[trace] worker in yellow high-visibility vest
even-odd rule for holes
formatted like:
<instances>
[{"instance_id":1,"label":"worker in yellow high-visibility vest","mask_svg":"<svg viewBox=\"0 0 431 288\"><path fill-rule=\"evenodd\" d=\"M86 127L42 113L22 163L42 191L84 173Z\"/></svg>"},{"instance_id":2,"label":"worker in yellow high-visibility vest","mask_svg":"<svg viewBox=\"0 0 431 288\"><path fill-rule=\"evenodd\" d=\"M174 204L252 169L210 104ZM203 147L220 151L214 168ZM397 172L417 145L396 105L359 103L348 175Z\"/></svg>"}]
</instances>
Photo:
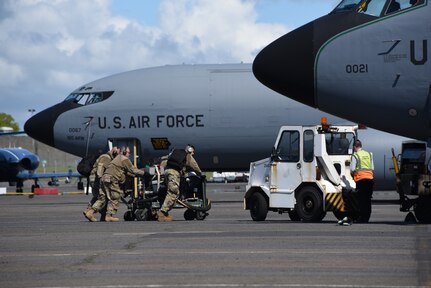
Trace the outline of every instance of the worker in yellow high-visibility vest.
<instances>
[{"instance_id":1,"label":"worker in yellow high-visibility vest","mask_svg":"<svg viewBox=\"0 0 431 288\"><path fill-rule=\"evenodd\" d=\"M369 221L372 210L371 205L371 200L373 192L374 176L373 169L374 171L373 154L369 152L362 149L362 144L360 140L356 140L353 147L354 151L351 161L351 170L353 178L356 183L356 188L358 193L360 214L358 222L362 223L366 223Z\"/></svg>"}]
</instances>

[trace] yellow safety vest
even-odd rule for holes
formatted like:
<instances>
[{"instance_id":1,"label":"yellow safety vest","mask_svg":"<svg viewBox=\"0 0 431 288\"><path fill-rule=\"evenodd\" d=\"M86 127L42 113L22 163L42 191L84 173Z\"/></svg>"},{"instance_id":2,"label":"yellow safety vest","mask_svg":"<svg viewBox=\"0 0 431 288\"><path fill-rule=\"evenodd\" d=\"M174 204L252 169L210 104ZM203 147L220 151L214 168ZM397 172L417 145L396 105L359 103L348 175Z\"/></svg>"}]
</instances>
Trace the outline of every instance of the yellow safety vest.
<instances>
[{"instance_id":1,"label":"yellow safety vest","mask_svg":"<svg viewBox=\"0 0 431 288\"><path fill-rule=\"evenodd\" d=\"M353 177L355 182L365 179L373 179L374 177L372 168L373 158L373 154L364 150L360 150L360 151L354 153L353 156L356 160L356 165L355 169L353 173Z\"/></svg>"}]
</instances>

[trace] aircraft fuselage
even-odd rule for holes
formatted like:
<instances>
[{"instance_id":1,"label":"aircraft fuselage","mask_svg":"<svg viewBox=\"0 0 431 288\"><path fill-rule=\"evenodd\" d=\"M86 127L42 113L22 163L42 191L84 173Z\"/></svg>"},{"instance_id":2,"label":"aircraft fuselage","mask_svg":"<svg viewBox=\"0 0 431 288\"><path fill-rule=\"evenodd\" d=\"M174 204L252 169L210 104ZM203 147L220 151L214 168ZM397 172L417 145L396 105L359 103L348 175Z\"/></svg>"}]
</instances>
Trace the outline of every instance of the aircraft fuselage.
<instances>
[{"instance_id":1,"label":"aircraft fuselage","mask_svg":"<svg viewBox=\"0 0 431 288\"><path fill-rule=\"evenodd\" d=\"M429 58L431 52L431 7L427 1L393 0L344 0L331 13L313 21L277 39L262 50L253 62L253 73L266 86L288 97L310 106L340 117L384 131L424 141L429 140L431 135L431 62ZM392 3L399 3L395 9Z\"/></svg>"},{"instance_id":2,"label":"aircraft fuselage","mask_svg":"<svg viewBox=\"0 0 431 288\"><path fill-rule=\"evenodd\" d=\"M196 157L202 170L219 171L247 171L251 162L269 156L280 126L287 124L292 125L312 125L320 122L321 117L327 117L332 124L348 124L347 121L306 106L284 97L260 84L253 76L250 64L221 64L219 65L189 65L167 66L142 69L114 75L86 84L72 92L65 100L33 116L25 125L26 132L32 137L56 148L83 157L87 152L106 151L108 139L136 139L141 157L141 165L168 153L173 148L183 148L188 144L193 144L197 149ZM390 149L395 144L399 145L402 138L384 133L385 143L381 141L382 132L369 129L360 132L360 136L379 159L376 163L382 183L394 186L394 175L391 170Z\"/></svg>"}]
</instances>

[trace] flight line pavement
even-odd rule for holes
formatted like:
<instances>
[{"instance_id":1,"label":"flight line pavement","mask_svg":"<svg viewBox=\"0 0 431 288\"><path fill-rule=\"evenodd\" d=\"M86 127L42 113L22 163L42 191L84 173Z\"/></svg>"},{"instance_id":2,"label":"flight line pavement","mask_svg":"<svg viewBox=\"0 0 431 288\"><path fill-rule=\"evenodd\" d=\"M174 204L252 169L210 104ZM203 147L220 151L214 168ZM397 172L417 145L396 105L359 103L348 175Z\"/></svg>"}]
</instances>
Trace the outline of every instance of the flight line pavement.
<instances>
[{"instance_id":1,"label":"flight line pavement","mask_svg":"<svg viewBox=\"0 0 431 288\"><path fill-rule=\"evenodd\" d=\"M186 221L183 217L184 209L173 209L174 222L160 223L154 221L106 223L89 223L82 214L90 195L71 193L75 187L59 187L64 193L58 196L45 195L27 196L0 196L0 287L101 287L105 288L144 287L431 287L431 225L406 223L398 205L390 203L397 198L396 192L375 192L373 204L373 213L369 224L354 224L350 226L337 226L335 217L329 212L321 223L292 222L286 214L269 213L266 222L253 222L248 211L243 210L242 198L244 194L244 184L207 184L208 198L214 202L208 216L204 221ZM127 208L122 204L118 215L122 216Z\"/></svg>"}]
</instances>

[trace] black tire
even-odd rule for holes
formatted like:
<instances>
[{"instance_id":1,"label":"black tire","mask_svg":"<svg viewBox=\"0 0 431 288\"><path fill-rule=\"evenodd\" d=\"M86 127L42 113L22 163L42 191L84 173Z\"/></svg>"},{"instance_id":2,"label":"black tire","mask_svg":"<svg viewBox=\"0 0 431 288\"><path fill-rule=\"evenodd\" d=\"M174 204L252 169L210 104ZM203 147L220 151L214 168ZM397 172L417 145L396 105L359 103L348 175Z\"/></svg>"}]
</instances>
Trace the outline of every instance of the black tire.
<instances>
[{"instance_id":1,"label":"black tire","mask_svg":"<svg viewBox=\"0 0 431 288\"><path fill-rule=\"evenodd\" d=\"M147 221L149 217L148 216L148 209L144 208L145 209L136 209L135 214L134 212L137 221Z\"/></svg>"},{"instance_id":2,"label":"black tire","mask_svg":"<svg viewBox=\"0 0 431 288\"><path fill-rule=\"evenodd\" d=\"M209 214L205 212L200 211L196 211L196 220L204 220Z\"/></svg>"},{"instance_id":3,"label":"black tire","mask_svg":"<svg viewBox=\"0 0 431 288\"><path fill-rule=\"evenodd\" d=\"M289 210L288 213L289 217L291 221L301 221L301 219L298 214L296 210Z\"/></svg>"},{"instance_id":4,"label":"black tire","mask_svg":"<svg viewBox=\"0 0 431 288\"><path fill-rule=\"evenodd\" d=\"M420 196L417 200L414 210L416 218L420 223L431 223L431 209L429 208L431 205L431 196Z\"/></svg>"},{"instance_id":5,"label":"black tire","mask_svg":"<svg viewBox=\"0 0 431 288\"><path fill-rule=\"evenodd\" d=\"M124 214L124 220L127 221L134 221L135 219L135 217L133 213L131 212L133 211L126 211Z\"/></svg>"},{"instance_id":6,"label":"black tire","mask_svg":"<svg viewBox=\"0 0 431 288\"><path fill-rule=\"evenodd\" d=\"M303 222L319 222L325 217L326 213L323 209L323 200L322 195L316 188L309 186L305 186L298 192L296 197L297 203L297 207L296 211Z\"/></svg>"},{"instance_id":7,"label":"black tire","mask_svg":"<svg viewBox=\"0 0 431 288\"><path fill-rule=\"evenodd\" d=\"M190 209L186 209L186 211L184 213L184 219L188 221L194 220L195 219L197 214L196 211Z\"/></svg>"},{"instance_id":8,"label":"black tire","mask_svg":"<svg viewBox=\"0 0 431 288\"><path fill-rule=\"evenodd\" d=\"M251 218L255 221L263 221L266 219L268 211L268 203L264 196L260 193L258 192L253 193L253 194L250 199L250 212Z\"/></svg>"},{"instance_id":9,"label":"black tire","mask_svg":"<svg viewBox=\"0 0 431 288\"><path fill-rule=\"evenodd\" d=\"M38 185L32 185L31 188L31 192L34 193L34 190L38 188L40 188L40 186Z\"/></svg>"}]
</instances>

